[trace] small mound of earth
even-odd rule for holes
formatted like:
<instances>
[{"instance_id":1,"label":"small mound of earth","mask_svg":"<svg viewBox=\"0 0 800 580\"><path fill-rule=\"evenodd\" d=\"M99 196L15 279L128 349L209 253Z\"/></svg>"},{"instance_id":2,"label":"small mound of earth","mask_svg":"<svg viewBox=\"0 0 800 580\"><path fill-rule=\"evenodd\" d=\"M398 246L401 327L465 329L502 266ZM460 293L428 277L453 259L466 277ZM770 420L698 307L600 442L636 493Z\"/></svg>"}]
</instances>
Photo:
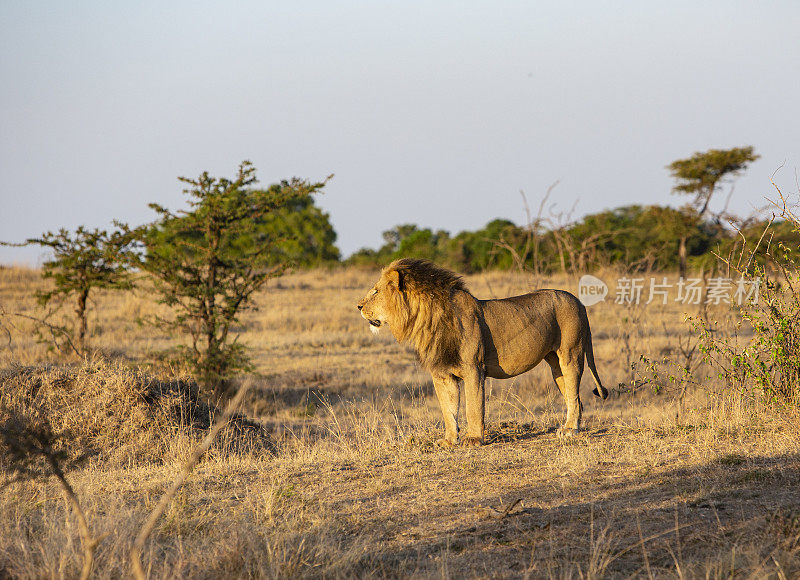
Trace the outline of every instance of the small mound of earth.
<instances>
[{"instance_id":1,"label":"small mound of earth","mask_svg":"<svg viewBox=\"0 0 800 580\"><path fill-rule=\"evenodd\" d=\"M0 370L0 421L14 420L16 424L46 425L60 446L74 456L88 453L99 458L103 463L122 466L134 463L162 462L205 435L215 418L222 410L202 400L196 383L187 379L162 379L122 365L103 361L89 361L77 366L42 365L31 367L17 366ZM272 444L265 427L236 414L215 441L214 452L272 451Z\"/></svg>"}]
</instances>

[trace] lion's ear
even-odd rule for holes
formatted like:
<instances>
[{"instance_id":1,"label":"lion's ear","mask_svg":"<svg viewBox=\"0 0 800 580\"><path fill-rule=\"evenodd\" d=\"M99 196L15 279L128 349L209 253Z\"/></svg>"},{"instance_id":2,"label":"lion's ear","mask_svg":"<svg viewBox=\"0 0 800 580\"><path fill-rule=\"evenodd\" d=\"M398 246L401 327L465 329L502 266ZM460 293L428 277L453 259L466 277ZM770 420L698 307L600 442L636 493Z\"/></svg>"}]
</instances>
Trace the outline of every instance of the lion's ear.
<instances>
[{"instance_id":1,"label":"lion's ear","mask_svg":"<svg viewBox=\"0 0 800 580\"><path fill-rule=\"evenodd\" d=\"M403 280L402 276L398 270L392 270L387 273L387 279L388 283L394 285L398 290L403 291Z\"/></svg>"}]
</instances>

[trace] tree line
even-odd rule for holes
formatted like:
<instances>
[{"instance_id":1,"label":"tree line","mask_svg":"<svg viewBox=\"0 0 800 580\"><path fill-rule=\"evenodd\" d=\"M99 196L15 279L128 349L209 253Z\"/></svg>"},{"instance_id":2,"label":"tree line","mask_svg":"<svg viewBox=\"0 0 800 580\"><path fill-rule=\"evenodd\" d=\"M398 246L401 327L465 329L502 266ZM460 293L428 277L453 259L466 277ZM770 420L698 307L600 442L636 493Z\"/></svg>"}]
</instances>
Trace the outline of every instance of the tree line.
<instances>
[{"instance_id":1,"label":"tree line","mask_svg":"<svg viewBox=\"0 0 800 580\"><path fill-rule=\"evenodd\" d=\"M412 257L428 259L460 272L473 273L494 269L500 270L521 269L537 274L569 273L578 274L608 267L620 267L627 271L680 270L685 277L687 270L700 270L710 267L716 259L715 254L728 255L742 244L739 230L748 237L763 230L769 221L755 218L731 218L732 224L711 219L702 220L690 211L657 205L631 205L584 216L580 219L546 226L541 219L519 226L506 219L494 219L480 230L460 232L452 237L447 231L419 227L413 224L400 225L383 233L384 243L379 249L361 249L348 258L347 263L363 265L380 266L400 257ZM789 223L780 221L772 224L772 240L796 247L800 237Z\"/></svg>"},{"instance_id":2,"label":"tree line","mask_svg":"<svg viewBox=\"0 0 800 580\"><path fill-rule=\"evenodd\" d=\"M536 274L568 273L576 274L608 267L619 267L631 271L678 270L684 277L689 269L701 270L717 264L717 255L728 255L741 249L742 240L762 231L768 222L759 216L737 216L727 211L727 200L722 211L711 212L711 199L758 158L751 146L725 150L713 149L671 163L668 168L675 181L672 193L690 197L689 201L679 208L657 205L633 205L615 208L573 219L571 212L548 203L550 190L542 201L537 214L532 216L525 199L527 223L520 225L506 219L494 219L478 231L464 231L452 236L448 231L419 227L413 224L399 225L383 233L384 244L377 249L362 248L347 259L349 263L379 266L399 257L426 258L461 272L472 273L492 269L523 269ZM797 247L800 238L789 222L779 221L771 225L771 241Z\"/></svg>"}]
</instances>

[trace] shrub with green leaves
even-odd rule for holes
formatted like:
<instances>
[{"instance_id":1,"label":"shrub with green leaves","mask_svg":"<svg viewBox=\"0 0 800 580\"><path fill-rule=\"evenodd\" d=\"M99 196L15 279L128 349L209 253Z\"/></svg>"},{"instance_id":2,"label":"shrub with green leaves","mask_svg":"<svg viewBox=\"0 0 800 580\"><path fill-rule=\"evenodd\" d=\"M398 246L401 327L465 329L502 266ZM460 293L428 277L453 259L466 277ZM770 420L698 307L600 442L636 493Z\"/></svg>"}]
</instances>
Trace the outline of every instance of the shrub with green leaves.
<instances>
[{"instance_id":1,"label":"shrub with green leaves","mask_svg":"<svg viewBox=\"0 0 800 580\"><path fill-rule=\"evenodd\" d=\"M739 309L742 320L740 331L732 336L726 336L719 332L712 320L694 319L692 323L700 338L700 350L727 386L748 395L774 403L792 405L800 405L800 270L795 261L798 248L792 248L782 242L770 243L774 227L771 221L752 248L743 247L735 264L730 258L719 258L740 276L736 291L743 291L741 284L749 284L748 295ZM778 191L784 204L776 204L785 223L791 223L795 232L800 231L800 219L788 208L783 195ZM759 259L757 252L761 246L765 246Z\"/></svg>"},{"instance_id":2,"label":"shrub with green leaves","mask_svg":"<svg viewBox=\"0 0 800 580\"><path fill-rule=\"evenodd\" d=\"M149 204L160 216L153 224L134 230L144 249L136 265L151 276L160 302L172 308L174 317L152 317L149 322L189 338L189 344L178 348L180 358L190 365L199 383L222 393L232 375L251 368L244 346L238 342L233 328L243 310L252 307L251 297L269 278L280 275L288 262L293 260L292 229L287 221L277 222L275 215L288 216L293 211L308 211L309 205L305 202L312 194L321 190L327 181L313 183L295 178L264 189L252 188L256 181L255 170L249 162L242 162L234 179L212 177L205 171L197 179L179 178L188 186L184 191L189 197L189 209L173 212L157 204ZM315 258L324 259L326 255L324 250L313 252ZM302 246L304 242L295 240L295 244Z\"/></svg>"},{"instance_id":3,"label":"shrub with green leaves","mask_svg":"<svg viewBox=\"0 0 800 580\"><path fill-rule=\"evenodd\" d=\"M739 309L742 319L742 331L732 336L725 336L718 331L714 322L697 319L691 321L700 338L700 351L729 388L735 389L748 396L757 397L768 402L792 405L800 404L800 273L790 260L781 270L783 279L780 283L767 276L763 268L756 267L747 272L755 283L759 285L757 301L750 300Z\"/></svg>"},{"instance_id":4,"label":"shrub with green leaves","mask_svg":"<svg viewBox=\"0 0 800 580\"><path fill-rule=\"evenodd\" d=\"M131 280L126 267L127 257L133 243L133 239L122 231L90 230L81 225L73 232L62 227L57 233L47 232L40 237L27 239L24 243L6 245L38 245L52 250L52 256L43 263L42 277L53 281L52 289L37 292L37 299L42 307L52 306L56 308L71 300L75 317L75 331L39 320L40 324L50 331L53 345L62 349L62 343L69 344L79 355L87 352L87 321L90 295L97 289L127 289L131 287Z\"/></svg>"}]
</instances>

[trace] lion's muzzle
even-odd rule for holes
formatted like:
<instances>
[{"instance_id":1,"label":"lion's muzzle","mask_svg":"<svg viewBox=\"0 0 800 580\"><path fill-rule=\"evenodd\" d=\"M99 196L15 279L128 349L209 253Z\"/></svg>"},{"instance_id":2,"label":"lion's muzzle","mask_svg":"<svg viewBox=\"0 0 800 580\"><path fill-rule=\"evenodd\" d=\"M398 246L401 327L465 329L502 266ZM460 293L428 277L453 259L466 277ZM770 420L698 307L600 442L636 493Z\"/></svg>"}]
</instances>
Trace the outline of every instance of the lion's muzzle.
<instances>
[{"instance_id":1,"label":"lion's muzzle","mask_svg":"<svg viewBox=\"0 0 800 580\"><path fill-rule=\"evenodd\" d=\"M379 319L373 319L368 316L372 313L368 313L363 310L363 304L358 304L357 307L360 312L362 317L371 325L373 332L377 329L381 327L382 323Z\"/></svg>"}]
</instances>

